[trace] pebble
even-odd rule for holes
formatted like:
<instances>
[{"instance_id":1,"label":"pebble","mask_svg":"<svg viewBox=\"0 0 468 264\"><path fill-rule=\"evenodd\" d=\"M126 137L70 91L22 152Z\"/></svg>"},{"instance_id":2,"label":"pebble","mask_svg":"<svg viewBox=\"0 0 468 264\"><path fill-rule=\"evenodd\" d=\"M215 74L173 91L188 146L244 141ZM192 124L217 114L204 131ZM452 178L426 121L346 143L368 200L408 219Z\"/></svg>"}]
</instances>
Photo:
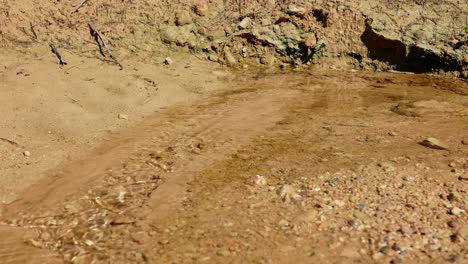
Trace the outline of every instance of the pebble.
<instances>
[{"instance_id":1,"label":"pebble","mask_svg":"<svg viewBox=\"0 0 468 264\"><path fill-rule=\"evenodd\" d=\"M395 171L395 167L391 164L386 162L382 162L377 165L382 168L384 171L385 172L391 172Z\"/></svg>"},{"instance_id":2,"label":"pebble","mask_svg":"<svg viewBox=\"0 0 468 264\"><path fill-rule=\"evenodd\" d=\"M217 62L219 60L218 56L211 54L208 56L208 60L212 61L213 62Z\"/></svg>"},{"instance_id":3,"label":"pebble","mask_svg":"<svg viewBox=\"0 0 468 264\"><path fill-rule=\"evenodd\" d=\"M462 214L466 211L462 209L457 207L453 207L450 211L451 214L457 216Z\"/></svg>"},{"instance_id":4,"label":"pebble","mask_svg":"<svg viewBox=\"0 0 468 264\"><path fill-rule=\"evenodd\" d=\"M208 4L208 0L196 0L193 8L195 13L200 16L205 16L208 14L209 8Z\"/></svg>"},{"instance_id":5,"label":"pebble","mask_svg":"<svg viewBox=\"0 0 468 264\"><path fill-rule=\"evenodd\" d=\"M343 249L340 255L342 257L350 258L354 259L358 259L362 257L361 256L358 251L355 248L347 247Z\"/></svg>"},{"instance_id":6,"label":"pebble","mask_svg":"<svg viewBox=\"0 0 468 264\"><path fill-rule=\"evenodd\" d=\"M128 118L128 115L123 114L119 114L118 117L119 119L128 120L129 116Z\"/></svg>"},{"instance_id":7,"label":"pebble","mask_svg":"<svg viewBox=\"0 0 468 264\"><path fill-rule=\"evenodd\" d=\"M310 48L315 48L316 46L317 41L316 37L314 33L309 33L304 35L303 43L305 47Z\"/></svg>"},{"instance_id":8,"label":"pebble","mask_svg":"<svg viewBox=\"0 0 468 264\"><path fill-rule=\"evenodd\" d=\"M284 202L296 202L300 200L301 198L301 196L296 192L292 186L288 185L284 185L280 190L279 194L281 198L282 198Z\"/></svg>"},{"instance_id":9,"label":"pebble","mask_svg":"<svg viewBox=\"0 0 468 264\"><path fill-rule=\"evenodd\" d=\"M290 15L301 17L305 16L306 12L306 9L303 7L296 6L294 5L290 5L288 8L286 13Z\"/></svg>"},{"instance_id":10,"label":"pebble","mask_svg":"<svg viewBox=\"0 0 468 264\"><path fill-rule=\"evenodd\" d=\"M287 227L289 226L289 222L287 220L283 219L279 221L278 224L280 227Z\"/></svg>"},{"instance_id":11,"label":"pebble","mask_svg":"<svg viewBox=\"0 0 468 264\"><path fill-rule=\"evenodd\" d=\"M458 232L458 233L463 239L468 240L468 225L465 225L459 229Z\"/></svg>"},{"instance_id":12,"label":"pebble","mask_svg":"<svg viewBox=\"0 0 468 264\"><path fill-rule=\"evenodd\" d=\"M460 225L459 224L457 220L451 220L447 222L447 225L452 228L456 228Z\"/></svg>"},{"instance_id":13,"label":"pebble","mask_svg":"<svg viewBox=\"0 0 468 264\"><path fill-rule=\"evenodd\" d=\"M175 22L177 26L183 26L191 23L192 21L192 19L189 12L185 10L176 14L176 20Z\"/></svg>"},{"instance_id":14,"label":"pebble","mask_svg":"<svg viewBox=\"0 0 468 264\"><path fill-rule=\"evenodd\" d=\"M399 134L397 133L392 131L392 132L387 133L391 136L396 136Z\"/></svg>"},{"instance_id":15,"label":"pebble","mask_svg":"<svg viewBox=\"0 0 468 264\"><path fill-rule=\"evenodd\" d=\"M414 231L410 226L404 225L400 227L399 231L403 234L410 234L414 233Z\"/></svg>"},{"instance_id":16,"label":"pebble","mask_svg":"<svg viewBox=\"0 0 468 264\"><path fill-rule=\"evenodd\" d=\"M457 196L453 193L451 193L447 195L447 200L449 201L453 201L457 200Z\"/></svg>"},{"instance_id":17,"label":"pebble","mask_svg":"<svg viewBox=\"0 0 468 264\"><path fill-rule=\"evenodd\" d=\"M224 52L224 57L226 61L227 65L232 66L237 64L237 61L230 51L226 49Z\"/></svg>"},{"instance_id":18,"label":"pebble","mask_svg":"<svg viewBox=\"0 0 468 264\"><path fill-rule=\"evenodd\" d=\"M380 260L386 256L382 253L380 252L376 252L378 253L375 253L372 255L372 259L376 261L379 260Z\"/></svg>"},{"instance_id":19,"label":"pebble","mask_svg":"<svg viewBox=\"0 0 468 264\"><path fill-rule=\"evenodd\" d=\"M420 144L426 147L434 149L443 150L447 150L448 148L448 146L443 142L438 139L430 137L429 137L420 142Z\"/></svg>"},{"instance_id":20,"label":"pebble","mask_svg":"<svg viewBox=\"0 0 468 264\"><path fill-rule=\"evenodd\" d=\"M388 246L383 246L385 247L381 247L379 250L379 252L383 254L387 254L388 252Z\"/></svg>"},{"instance_id":21,"label":"pebble","mask_svg":"<svg viewBox=\"0 0 468 264\"><path fill-rule=\"evenodd\" d=\"M32 154L28 151L24 151L23 154L24 156L28 157Z\"/></svg>"},{"instance_id":22,"label":"pebble","mask_svg":"<svg viewBox=\"0 0 468 264\"><path fill-rule=\"evenodd\" d=\"M245 29L249 28L252 22L251 18L249 17L245 17L239 24L239 28L241 29Z\"/></svg>"},{"instance_id":23,"label":"pebble","mask_svg":"<svg viewBox=\"0 0 468 264\"><path fill-rule=\"evenodd\" d=\"M265 177L260 175L256 175L254 181L254 183L258 186L263 186L267 185L267 181Z\"/></svg>"},{"instance_id":24,"label":"pebble","mask_svg":"<svg viewBox=\"0 0 468 264\"><path fill-rule=\"evenodd\" d=\"M468 147L468 138L466 138L461 141L461 142L463 145L467 145Z\"/></svg>"},{"instance_id":25,"label":"pebble","mask_svg":"<svg viewBox=\"0 0 468 264\"><path fill-rule=\"evenodd\" d=\"M166 57L164 61L164 64L169 65L171 65L173 62L171 58L170 57Z\"/></svg>"},{"instance_id":26,"label":"pebble","mask_svg":"<svg viewBox=\"0 0 468 264\"><path fill-rule=\"evenodd\" d=\"M218 251L217 254L219 256L229 256L231 255L230 251L226 250L220 250L222 251Z\"/></svg>"}]
</instances>

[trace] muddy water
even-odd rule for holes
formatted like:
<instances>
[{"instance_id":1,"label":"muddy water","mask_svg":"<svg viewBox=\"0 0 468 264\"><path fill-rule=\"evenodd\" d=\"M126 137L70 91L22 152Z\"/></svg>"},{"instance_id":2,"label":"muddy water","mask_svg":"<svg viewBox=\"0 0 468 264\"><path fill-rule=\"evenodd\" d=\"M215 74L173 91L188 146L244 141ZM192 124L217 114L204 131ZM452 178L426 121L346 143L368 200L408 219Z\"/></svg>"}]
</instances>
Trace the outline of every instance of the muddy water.
<instances>
[{"instance_id":1,"label":"muddy water","mask_svg":"<svg viewBox=\"0 0 468 264\"><path fill-rule=\"evenodd\" d=\"M159 228L181 220L205 228L208 235L218 238L224 234L209 233L216 229L210 221L200 223L189 212L196 212L203 218L229 217L227 213L214 216L215 202L226 198L223 193L227 190L233 198L225 201L237 211L242 213L248 204L236 205L243 202L244 173L248 171L253 174L266 168L296 166L298 171L314 173L364 164L371 159L387 159L396 155L416 156L421 150L417 142L427 136L441 138L454 149L449 155L462 155L464 150L459 143L468 129L468 84L462 81L417 75L374 73L317 72L259 75L234 82L229 90L214 94L209 98L191 105L168 109L148 119L137 127L124 131L83 160L62 165L59 169L22 193L19 200L5 207L2 216L3 222L13 228L4 231L14 238L11 242L16 253L27 254L28 248L19 242L24 234L15 230L32 231L39 234L30 244L43 250L33 254L47 254L51 252L66 260L79 260L85 263L95 258L119 262L135 262L147 260L158 263L179 259L182 250L193 246L199 238L187 242L187 237L194 236L194 230L181 228L166 239L174 242L168 245L152 235ZM255 228L239 220L240 229ZM14 255L1 253L0 260L7 257L14 261ZM402 136L398 138L387 138L390 131ZM266 214L257 217L267 219L272 216ZM324 159L329 160L325 165L317 162ZM132 237L136 233L142 233L140 238ZM212 257L220 261L222 254ZM170 233L158 234L164 237ZM189 203L193 199L199 203ZM272 212L278 209L268 208Z\"/></svg>"}]
</instances>

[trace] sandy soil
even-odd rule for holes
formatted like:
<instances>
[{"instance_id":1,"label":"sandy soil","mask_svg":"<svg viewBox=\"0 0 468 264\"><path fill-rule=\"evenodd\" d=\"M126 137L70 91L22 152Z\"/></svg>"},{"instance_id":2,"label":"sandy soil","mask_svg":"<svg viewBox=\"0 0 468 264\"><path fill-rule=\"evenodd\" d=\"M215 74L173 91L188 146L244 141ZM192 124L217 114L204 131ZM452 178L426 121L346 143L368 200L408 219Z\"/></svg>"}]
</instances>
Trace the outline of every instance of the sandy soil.
<instances>
[{"instance_id":1,"label":"sandy soil","mask_svg":"<svg viewBox=\"0 0 468 264\"><path fill-rule=\"evenodd\" d=\"M16 193L38 179L42 173L67 160L72 160L84 155L97 146L102 140L110 137L117 131L140 122L142 118L171 105L188 102L221 88L229 81L229 75L210 63L200 61L194 57L173 57L174 65L163 65L164 58L155 57L151 58L155 63L150 64L128 61L124 62L124 70L120 71L117 66L95 59L83 58L72 53L64 52L70 66L59 66L49 48L39 47L24 53L8 50L2 51L0 66L0 110L2 117L0 128L0 173L2 180L0 188L0 198L3 203L12 202L16 197Z\"/></svg>"},{"instance_id":2,"label":"sandy soil","mask_svg":"<svg viewBox=\"0 0 468 264\"><path fill-rule=\"evenodd\" d=\"M466 210L468 151L468 86L466 82L429 76L385 73L324 71L256 74L248 69L240 72L229 83L216 81L221 74L200 66L198 78L186 79L188 86L178 92L188 98L184 103L160 110L128 128L119 127L118 112L124 112L131 117L137 113L113 108L115 101L94 114L121 130L97 147L59 142L60 149L93 148L79 158L62 162L34 184L18 193L18 200L2 207L2 237L10 236L8 249L1 250L0 263L25 263L24 256L31 256L30 261L88 263L226 263L423 263L466 262L467 223ZM212 79L210 96L194 98L189 91L205 78ZM84 121L78 129L81 136L100 129L107 123L101 121L87 127ZM157 66L158 75L177 80L167 68ZM84 105L92 105L92 99L77 93L73 96ZM432 148L419 144L430 136L434 138ZM146 107L147 114L159 108L158 103ZM114 85L125 83L116 78ZM30 133L42 129L29 128ZM107 95L101 83L101 93ZM36 151L32 147L30 159ZM195 71L187 70L189 76Z\"/></svg>"}]
</instances>

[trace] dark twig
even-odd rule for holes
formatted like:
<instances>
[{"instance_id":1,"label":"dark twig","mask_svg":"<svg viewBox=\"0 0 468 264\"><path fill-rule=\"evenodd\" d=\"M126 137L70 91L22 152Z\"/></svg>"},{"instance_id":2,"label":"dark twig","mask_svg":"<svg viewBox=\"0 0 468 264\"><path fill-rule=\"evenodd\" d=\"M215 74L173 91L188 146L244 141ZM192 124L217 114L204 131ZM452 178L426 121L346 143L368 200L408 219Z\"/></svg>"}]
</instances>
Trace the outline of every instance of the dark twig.
<instances>
[{"instance_id":1,"label":"dark twig","mask_svg":"<svg viewBox=\"0 0 468 264\"><path fill-rule=\"evenodd\" d=\"M123 67L118 61L115 57L110 49L104 40L101 34L96 28L92 21L91 20L88 24L90 28L92 36L94 37L99 46L100 51L103 56L105 56L104 52L102 48L103 47L104 47L109 55L109 57L113 59L113 60L121 69L122 71Z\"/></svg>"},{"instance_id":2,"label":"dark twig","mask_svg":"<svg viewBox=\"0 0 468 264\"><path fill-rule=\"evenodd\" d=\"M54 54L56 55L60 62L60 65L67 65L67 63L56 47L52 44L50 44L51 49Z\"/></svg>"},{"instance_id":3,"label":"dark twig","mask_svg":"<svg viewBox=\"0 0 468 264\"><path fill-rule=\"evenodd\" d=\"M15 146L19 146L20 145L16 142L12 140L5 138L0 138L0 141L3 141L10 144Z\"/></svg>"},{"instance_id":4,"label":"dark twig","mask_svg":"<svg viewBox=\"0 0 468 264\"><path fill-rule=\"evenodd\" d=\"M73 12L73 13L78 11L88 0L82 0L80 4L77 6Z\"/></svg>"},{"instance_id":5,"label":"dark twig","mask_svg":"<svg viewBox=\"0 0 468 264\"><path fill-rule=\"evenodd\" d=\"M38 36L35 30L35 27L31 21L30 23L30 27L31 31L33 34L34 40L38 41L36 40L38 40Z\"/></svg>"}]
</instances>

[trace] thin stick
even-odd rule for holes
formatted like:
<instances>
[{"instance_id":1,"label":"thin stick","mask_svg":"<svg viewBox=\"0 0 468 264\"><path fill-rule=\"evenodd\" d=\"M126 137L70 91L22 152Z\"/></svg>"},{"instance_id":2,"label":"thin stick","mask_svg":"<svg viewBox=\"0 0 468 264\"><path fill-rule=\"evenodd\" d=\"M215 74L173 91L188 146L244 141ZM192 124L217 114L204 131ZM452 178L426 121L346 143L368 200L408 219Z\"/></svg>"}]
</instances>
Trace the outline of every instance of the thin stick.
<instances>
[{"instance_id":1,"label":"thin stick","mask_svg":"<svg viewBox=\"0 0 468 264\"><path fill-rule=\"evenodd\" d=\"M38 36L35 30L35 28L32 22L30 22L30 28L33 34L34 38L37 42L38 39Z\"/></svg>"},{"instance_id":2,"label":"thin stick","mask_svg":"<svg viewBox=\"0 0 468 264\"><path fill-rule=\"evenodd\" d=\"M0 138L0 141L3 141L10 144L15 146L19 146L20 145L16 142L12 140L10 140L6 138Z\"/></svg>"},{"instance_id":3,"label":"thin stick","mask_svg":"<svg viewBox=\"0 0 468 264\"><path fill-rule=\"evenodd\" d=\"M114 56L112 52L104 40L101 34L96 28L92 22L91 20L88 24L91 30L91 34L95 37L95 39L98 44L102 54L104 55L103 51L102 50L102 46L106 49L108 53L110 58L112 58L117 65L119 65L120 68L123 69L123 67L117 60Z\"/></svg>"},{"instance_id":4,"label":"thin stick","mask_svg":"<svg viewBox=\"0 0 468 264\"><path fill-rule=\"evenodd\" d=\"M81 2L76 8L73 12L73 13L78 11L88 0L82 0Z\"/></svg>"},{"instance_id":5,"label":"thin stick","mask_svg":"<svg viewBox=\"0 0 468 264\"><path fill-rule=\"evenodd\" d=\"M56 47L52 44L50 44L50 46L52 50L52 52L56 55L60 62L60 65L67 65L67 63Z\"/></svg>"}]
</instances>

